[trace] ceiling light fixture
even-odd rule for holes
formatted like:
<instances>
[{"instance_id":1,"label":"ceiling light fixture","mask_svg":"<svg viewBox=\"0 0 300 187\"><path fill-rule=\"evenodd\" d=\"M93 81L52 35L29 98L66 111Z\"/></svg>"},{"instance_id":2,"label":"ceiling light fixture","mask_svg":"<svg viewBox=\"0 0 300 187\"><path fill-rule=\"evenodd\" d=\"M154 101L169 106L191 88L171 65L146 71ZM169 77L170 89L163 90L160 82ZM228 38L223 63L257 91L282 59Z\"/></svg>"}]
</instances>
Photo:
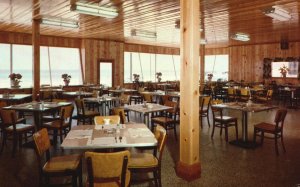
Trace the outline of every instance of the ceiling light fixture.
<instances>
[{"instance_id":1,"label":"ceiling light fixture","mask_svg":"<svg viewBox=\"0 0 300 187\"><path fill-rule=\"evenodd\" d=\"M111 7L98 6L100 5L84 2L76 2L76 3L71 5L71 11L75 11L79 13L86 14L90 15L103 17L108 18L114 18L118 16L118 13L116 9Z\"/></svg>"},{"instance_id":2,"label":"ceiling light fixture","mask_svg":"<svg viewBox=\"0 0 300 187\"><path fill-rule=\"evenodd\" d=\"M131 36L145 37L148 38L157 38L157 33L155 32L143 30L132 29L131 32Z\"/></svg>"},{"instance_id":3,"label":"ceiling light fixture","mask_svg":"<svg viewBox=\"0 0 300 187\"><path fill-rule=\"evenodd\" d=\"M42 17L40 21L41 24L56 26L66 27L71 28L77 28L79 27L79 23L77 21L65 19L52 17Z\"/></svg>"},{"instance_id":4,"label":"ceiling light fixture","mask_svg":"<svg viewBox=\"0 0 300 187\"><path fill-rule=\"evenodd\" d=\"M242 33L236 33L232 35L231 38L235 40L242 41L249 41L250 40L250 36L248 34Z\"/></svg>"},{"instance_id":5,"label":"ceiling light fixture","mask_svg":"<svg viewBox=\"0 0 300 187\"><path fill-rule=\"evenodd\" d=\"M281 8L277 6L273 6L270 8L268 8L264 11L263 12L265 15L271 17L276 20L283 21L287 21L291 19L291 17L290 13L282 8Z\"/></svg>"}]
</instances>

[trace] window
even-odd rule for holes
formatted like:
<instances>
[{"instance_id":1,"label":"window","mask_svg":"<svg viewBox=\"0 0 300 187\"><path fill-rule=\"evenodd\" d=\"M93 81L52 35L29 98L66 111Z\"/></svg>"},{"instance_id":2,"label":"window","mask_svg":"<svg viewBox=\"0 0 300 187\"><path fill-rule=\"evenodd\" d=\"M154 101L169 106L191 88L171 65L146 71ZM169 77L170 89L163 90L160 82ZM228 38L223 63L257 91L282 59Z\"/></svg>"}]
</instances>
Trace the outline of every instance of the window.
<instances>
[{"instance_id":1,"label":"window","mask_svg":"<svg viewBox=\"0 0 300 187\"><path fill-rule=\"evenodd\" d=\"M131 83L133 80L133 74L140 74L140 81L150 81L154 82L158 80L156 80L156 72L162 72L162 80L165 81L179 80L180 76L180 59L179 55L166 55L146 53L142 53L124 52L124 83Z\"/></svg>"},{"instance_id":2,"label":"window","mask_svg":"<svg viewBox=\"0 0 300 187\"><path fill-rule=\"evenodd\" d=\"M112 68L113 66L111 62L100 62L99 72L100 76L100 82L99 80L100 84L101 84L108 87L112 87L113 83L112 85L113 79L113 68Z\"/></svg>"},{"instance_id":3,"label":"window","mask_svg":"<svg viewBox=\"0 0 300 187\"><path fill-rule=\"evenodd\" d=\"M222 80L223 81L227 81L228 79L229 60L229 59L228 55L206 55L205 58L205 80L209 79L208 78L207 74L213 73L212 81Z\"/></svg>"},{"instance_id":4,"label":"window","mask_svg":"<svg viewBox=\"0 0 300 187\"><path fill-rule=\"evenodd\" d=\"M297 61L293 61L295 62L272 62L272 77L282 77L282 74L280 72L280 68L283 68L285 65L285 67L289 69L288 70L286 76L287 77L293 78L297 78L298 74L298 70L299 62Z\"/></svg>"},{"instance_id":5,"label":"window","mask_svg":"<svg viewBox=\"0 0 300 187\"><path fill-rule=\"evenodd\" d=\"M8 77L10 73L10 63L11 59L10 50L10 45L8 44L0 44L0 87L9 87L10 85L10 79Z\"/></svg>"},{"instance_id":6,"label":"window","mask_svg":"<svg viewBox=\"0 0 300 187\"><path fill-rule=\"evenodd\" d=\"M50 58L51 70L52 81L52 85L59 85L63 83L61 76L61 75L66 73L72 76L70 83L70 85L82 84L82 79L80 63L79 49L77 48L67 48L53 47L49 47Z\"/></svg>"},{"instance_id":7,"label":"window","mask_svg":"<svg viewBox=\"0 0 300 187\"><path fill-rule=\"evenodd\" d=\"M33 83L33 78L32 73L33 69L32 62L33 61L32 56L32 46L28 45L12 45L12 72L15 73L19 73L22 75L21 84L22 87L32 87Z\"/></svg>"},{"instance_id":8,"label":"window","mask_svg":"<svg viewBox=\"0 0 300 187\"><path fill-rule=\"evenodd\" d=\"M49 84L54 86L63 84L63 81L61 77L62 74L67 73L72 75L71 84L75 85L78 84L82 84L82 74L80 62L79 48L71 48L51 47L41 46L40 49L40 84ZM32 45L0 44L0 87L10 87L10 81L8 77L10 73L19 73L22 75L21 84L20 82L21 87L33 87L33 70Z\"/></svg>"}]
</instances>

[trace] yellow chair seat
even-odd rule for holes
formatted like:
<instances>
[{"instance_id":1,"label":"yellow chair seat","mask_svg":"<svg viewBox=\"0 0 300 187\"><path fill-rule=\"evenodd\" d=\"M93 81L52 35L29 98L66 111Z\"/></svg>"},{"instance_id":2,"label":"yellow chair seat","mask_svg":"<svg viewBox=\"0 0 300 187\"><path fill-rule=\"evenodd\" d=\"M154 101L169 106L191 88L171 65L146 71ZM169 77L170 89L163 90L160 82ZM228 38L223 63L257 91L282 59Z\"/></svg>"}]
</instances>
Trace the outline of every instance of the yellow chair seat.
<instances>
[{"instance_id":1,"label":"yellow chair seat","mask_svg":"<svg viewBox=\"0 0 300 187\"><path fill-rule=\"evenodd\" d=\"M94 187L119 187L119 185L115 182L103 182L99 183L95 182L94 185ZM126 175L126 177L125 186L129 186L131 174L129 170L127 170ZM86 184L87 187L89 186L89 185L88 181Z\"/></svg>"},{"instance_id":2,"label":"yellow chair seat","mask_svg":"<svg viewBox=\"0 0 300 187\"><path fill-rule=\"evenodd\" d=\"M152 121L156 123L174 123L174 119L166 117L154 117L156 118L152 118Z\"/></svg>"},{"instance_id":3,"label":"yellow chair seat","mask_svg":"<svg viewBox=\"0 0 300 187\"><path fill-rule=\"evenodd\" d=\"M21 131L30 130L34 128L34 126L29 124L23 124L19 123L21 124L16 124L16 131ZM6 130L10 132L14 131L13 130L13 126L12 125L6 128Z\"/></svg>"},{"instance_id":4,"label":"yellow chair seat","mask_svg":"<svg viewBox=\"0 0 300 187\"><path fill-rule=\"evenodd\" d=\"M139 153L137 154L132 154L129 160L128 168L143 168L156 167L158 165L158 161L156 157L152 154L146 153Z\"/></svg>"},{"instance_id":5,"label":"yellow chair seat","mask_svg":"<svg viewBox=\"0 0 300 187\"><path fill-rule=\"evenodd\" d=\"M62 171L63 172L67 170L76 170L79 164L81 159L81 155L77 155L79 154L75 155L70 155L54 157L49 160L44 166L43 169L43 171L49 173L54 172L58 172Z\"/></svg>"}]
</instances>

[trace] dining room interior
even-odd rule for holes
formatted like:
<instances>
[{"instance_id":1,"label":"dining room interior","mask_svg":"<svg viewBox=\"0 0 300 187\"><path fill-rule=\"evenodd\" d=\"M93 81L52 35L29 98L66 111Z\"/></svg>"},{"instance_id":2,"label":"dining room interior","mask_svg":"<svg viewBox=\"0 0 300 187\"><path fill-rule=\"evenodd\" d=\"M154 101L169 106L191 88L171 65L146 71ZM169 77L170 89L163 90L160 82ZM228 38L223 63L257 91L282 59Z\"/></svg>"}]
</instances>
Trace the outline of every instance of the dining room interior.
<instances>
[{"instance_id":1,"label":"dining room interior","mask_svg":"<svg viewBox=\"0 0 300 187\"><path fill-rule=\"evenodd\" d=\"M0 7L0 186L71 186L243 186L300 186L300 128L298 124L300 101L300 43L299 2L295 0L239 0L51 0L1 0Z\"/></svg>"}]
</instances>

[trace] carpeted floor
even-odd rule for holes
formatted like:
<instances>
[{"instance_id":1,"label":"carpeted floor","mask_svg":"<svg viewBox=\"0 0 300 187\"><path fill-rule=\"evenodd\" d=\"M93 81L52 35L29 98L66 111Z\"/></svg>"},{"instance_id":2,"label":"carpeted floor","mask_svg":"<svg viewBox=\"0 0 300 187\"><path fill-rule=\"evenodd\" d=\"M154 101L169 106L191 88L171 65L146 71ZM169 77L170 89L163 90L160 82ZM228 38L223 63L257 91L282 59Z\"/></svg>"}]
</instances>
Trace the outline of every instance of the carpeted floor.
<instances>
[{"instance_id":1,"label":"carpeted floor","mask_svg":"<svg viewBox=\"0 0 300 187\"><path fill-rule=\"evenodd\" d=\"M274 141L266 139L264 145L255 149L245 149L231 145L225 141L224 134L220 138L219 130L216 130L213 140L210 136L212 128L208 127L206 119L203 119L203 128L200 133L200 140L201 178L191 182L187 182L176 176L174 168L176 163L179 159L179 142L176 142L173 135L173 131L170 130L162 162L162 185L166 187L185 186L206 186L210 187L217 186L264 186L293 187L300 186L300 125L299 120L300 110L289 109L285 122L284 137L287 153L284 154L280 145L279 149L280 155L276 157L274 146ZM38 174L36 158L34 151L30 146L23 147L17 154L15 158L11 158L11 145L9 142L0 156L0 187L37 186L37 180ZM253 113L249 114L249 138L252 139L253 131L253 124L263 121L268 121L272 123L276 110L267 112ZM59 147L51 149L54 155L74 153L79 151L66 151L62 152ZM131 186L153 186L155 185L147 182L142 184L136 184ZM240 119L242 115L238 112L227 112L231 115L236 116ZM234 132L232 128L229 132L229 140L234 139ZM239 132L241 137L241 123L239 120ZM136 175L132 177L142 177ZM131 118L135 118L134 114Z\"/></svg>"}]
</instances>

